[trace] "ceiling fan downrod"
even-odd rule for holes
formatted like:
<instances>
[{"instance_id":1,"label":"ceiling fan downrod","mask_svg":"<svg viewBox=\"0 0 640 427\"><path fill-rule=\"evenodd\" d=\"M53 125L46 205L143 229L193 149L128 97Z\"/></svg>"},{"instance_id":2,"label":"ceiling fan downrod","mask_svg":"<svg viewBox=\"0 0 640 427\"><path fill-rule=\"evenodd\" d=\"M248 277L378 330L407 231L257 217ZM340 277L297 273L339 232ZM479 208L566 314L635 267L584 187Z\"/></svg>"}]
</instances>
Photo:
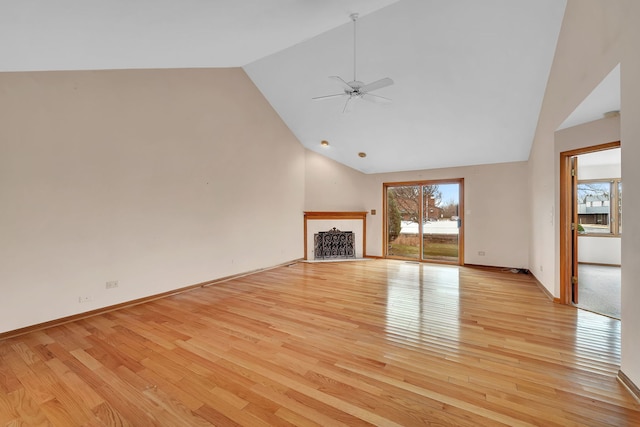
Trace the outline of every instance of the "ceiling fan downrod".
<instances>
[{"instance_id":1,"label":"ceiling fan downrod","mask_svg":"<svg viewBox=\"0 0 640 427\"><path fill-rule=\"evenodd\" d=\"M351 13L350 17L353 23L353 55L354 59L353 68L353 81L356 81L356 22L360 14L356 13Z\"/></svg>"}]
</instances>

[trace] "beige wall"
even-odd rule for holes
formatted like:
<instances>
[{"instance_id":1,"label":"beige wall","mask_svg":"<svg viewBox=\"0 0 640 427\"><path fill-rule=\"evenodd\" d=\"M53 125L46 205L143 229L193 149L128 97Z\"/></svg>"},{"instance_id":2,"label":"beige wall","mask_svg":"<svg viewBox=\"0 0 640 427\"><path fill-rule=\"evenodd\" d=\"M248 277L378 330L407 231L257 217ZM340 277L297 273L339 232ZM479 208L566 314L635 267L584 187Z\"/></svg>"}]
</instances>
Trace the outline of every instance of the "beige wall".
<instances>
[{"instance_id":1,"label":"beige wall","mask_svg":"<svg viewBox=\"0 0 640 427\"><path fill-rule=\"evenodd\" d=\"M559 212L557 183L559 178L556 174L557 164L554 141L554 133L566 118L617 63L617 55L611 53L598 68L589 62L589 49L600 47L602 43L597 30L591 33L581 20L595 21L605 14L607 9L601 0L586 0L584 10L577 1L568 0L567 6L555 56L544 99L529 160L530 175L532 219L530 237L531 244L529 265L531 270L542 284L555 296L559 296L559 278L557 241L559 232L557 221ZM581 66L573 68L577 60Z\"/></svg>"},{"instance_id":2,"label":"beige wall","mask_svg":"<svg viewBox=\"0 0 640 427\"><path fill-rule=\"evenodd\" d=\"M371 208L365 194L368 194L366 175L312 151L305 149L305 211L367 211Z\"/></svg>"},{"instance_id":3,"label":"beige wall","mask_svg":"<svg viewBox=\"0 0 640 427\"><path fill-rule=\"evenodd\" d=\"M14 329L246 271L267 267L302 257L302 213L304 201L304 150L241 69L0 73L0 314L0 332ZM106 290L105 281L119 280L119 288ZM78 303L79 296L91 297L91 302Z\"/></svg>"},{"instance_id":4,"label":"beige wall","mask_svg":"<svg viewBox=\"0 0 640 427\"><path fill-rule=\"evenodd\" d=\"M640 221L635 219L640 216L640 170L635 163L640 156L640 123L637 119L640 114L640 57L637 52L640 44L640 33L637 23L640 18L640 3L635 0L569 0L529 160L531 205L530 266L538 278L555 296L559 296L559 254L557 240L559 235L558 218L559 207L558 188L558 154L564 143L556 138L556 130L565 119L617 64L621 63L621 86L622 100L620 124L622 151L622 178L625 189L623 211L625 227L622 243L622 369L636 384L640 384L640 311L636 309L640 299L640 265L636 262L640 254ZM585 140L584 146L593 145Z\"/></svg>"},{"instance_id":5,"label":"beige wall","mask_svg":"<svg viewBox=\"0 0 640 427\"><path fill-rule=\"evenodd\" d=\"M624 188L624 202L623 206L624 232L622 240L622 371L631 378L637 386L640 386L640 311L638 307L640 303L640 245L640 168L637 163L640 158L640 88L640 57L638 50L640 43L640 3L636 0L624 0L620 18L625 30L622 41L623 51L621 66L621 81L622 103L621 107L622 177Z\"/></svg>"},{"instance_id":6,"label":"beige wall","mask_svg":"<svg viewBox=\"0 0 640 427\"><path fill-rule=\"evenodd\" d=\"M307 151L305 210L314 210L377 211L376 215L367 214L367 255L383 256L383 218L382 205L383 183L436 179L464 178L465 204L465 263L507 267L528 268L528 225L527 166L524 162L382 174L363 174L311 151ZM478 251L484 251L486 256L479 256Z\"/></svg>"},{"instance_id":7,"label":"beige wall","mask_svg":"<svg viewBox=\"0 0 640 427\"><path fill-rule=\"evenodd\" d=\"M594 121L555 132L554 139L554 153L555 165L554 170L555 180L554 184L556 205L558 213L560 209L560 181L559 177L560 163L560 153L580 148L593 146L605 143L620 141L620 117L610 117ZM620 265L621 239L614 237L603 238L599 237L579 236L579 248L578 252L579 262L587 262ZM579 173L579 179L589 179L588 172L594 173L600 170L614 171L613 174L603 175L610 178L620 176L620 169L612 165L597 167L592 167L586 171L578 163ZM554 285L558 290L557 296L559 296L559 268L560 260L559 256L560 240L559 229L555 236L555 250L558 255L555 260L555 268L558 273L558 279ZM540 270L534 271L537 276Z\"/></svg>"},{"instance_id":8,"label":"beige wall","mask_svg":"<svg viewBox=\"0 0 640 427\"><path fill-rule=\"evenodd\" d=\"M545 287L555 296L559 296L559 228L558 224L559 210L559 152L578 147L574 138L566 138L567 134L581 133L584 129L568 129L558 132L563 139L556 148L555 131L572 112L619 62L618 34L620 6L618 1L590 0L569 0L567 6L549 79L529 160L530 173L532 218L530 238L531 244L529 265L531 270ZM593 127L605 138L611 131L606 124L596 123ZM595 144L587 142L586 146Z\"/></svg>"}]
</instances>

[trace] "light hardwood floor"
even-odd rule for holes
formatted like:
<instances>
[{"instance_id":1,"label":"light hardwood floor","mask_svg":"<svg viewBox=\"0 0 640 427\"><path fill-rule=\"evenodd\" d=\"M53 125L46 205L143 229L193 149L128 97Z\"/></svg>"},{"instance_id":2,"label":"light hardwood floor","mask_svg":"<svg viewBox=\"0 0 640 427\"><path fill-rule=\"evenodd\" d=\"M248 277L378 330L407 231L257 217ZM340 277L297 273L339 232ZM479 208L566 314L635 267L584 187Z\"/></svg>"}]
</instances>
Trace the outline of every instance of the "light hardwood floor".
<instances>
[{"instance_id":1,"label":"light hardwood floor","mask_svg":"<svg viewBox=\"0 0 640 427\"><path fill-rule=\"evenodd\" d=\"M0 425L104 426L310 425L333 426L347 425L564 426L570 425L609 426L640 425L640 406L615 377L620 363L620 321L550 302L528 275L471 268L416 264L397 261L374 260L338 263L298 263L5 340L0 342Z\"/></svg>"}]
</instances>

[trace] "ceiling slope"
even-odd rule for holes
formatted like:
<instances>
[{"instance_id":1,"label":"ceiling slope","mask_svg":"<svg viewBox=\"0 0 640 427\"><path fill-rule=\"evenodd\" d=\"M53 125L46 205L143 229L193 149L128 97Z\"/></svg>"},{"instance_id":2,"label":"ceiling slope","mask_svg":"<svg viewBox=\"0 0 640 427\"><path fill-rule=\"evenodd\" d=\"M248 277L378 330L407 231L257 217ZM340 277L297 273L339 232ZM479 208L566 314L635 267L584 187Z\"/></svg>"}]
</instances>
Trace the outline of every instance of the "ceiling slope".
<instances>
[{"instance_id":1,"label":"ceiling slope","mask_svg":"<svg viewBox=\"0 0 640 427\"><path fill-rule=\"evenodd\" d=\"M566 0L228 0L57 0L9 0L0 2L0 72L17 71L221 67L242 67L304 146L365 173L423 169L526 160L529 153L565 7ZM353 30L349 15L358 11L358 81L371 82L389 75L396 83L375 93L393 99L391 104L358 103L350 114L342 114L344 98L313 102L310 98L341 91L329 76L338 75L348 81L353 77ZM322 150L320 140L329 140L330 147ZM365 159L356 155L366 151Z\"/></svg>"},{"instance_id":2,"label":"ceiling slope","mask_svg":"<svg viewBox=\"0 0 640 427\"><path fill-rule=\"evenodd\" d=\"M344 98L312 101L312 97L339 92L339 87L327 76L338 75L349 81L353 75L353 28L347 13L342 26L246 65L244 69L304 146L365 173L374 173L527 160L552 62L566 2L555 0L458 0L454 1L420 0L402 0L358 19L358 80L370 82L389 75L396 83L375 93L393 99L391 104L376 104L359 100L350 113L342 114ZM328 148L320 147L321 139L331 142ZM367 158L358 157L358 152L367 152Z\"/></svg>"},{"instance_id":3,"label":"ceiling slope","mask_svg":"<svg viewBox=\"0 0 640 427\"><path fill-rule=\"evenodd\" d=\"M340 25L348 14L357 11L366 14L393 3L397 0L106 0L2 0L0 4L0 71L84 70L107 69L221 67L238 67L313 37Z\"/></svg>"}]
</instances>

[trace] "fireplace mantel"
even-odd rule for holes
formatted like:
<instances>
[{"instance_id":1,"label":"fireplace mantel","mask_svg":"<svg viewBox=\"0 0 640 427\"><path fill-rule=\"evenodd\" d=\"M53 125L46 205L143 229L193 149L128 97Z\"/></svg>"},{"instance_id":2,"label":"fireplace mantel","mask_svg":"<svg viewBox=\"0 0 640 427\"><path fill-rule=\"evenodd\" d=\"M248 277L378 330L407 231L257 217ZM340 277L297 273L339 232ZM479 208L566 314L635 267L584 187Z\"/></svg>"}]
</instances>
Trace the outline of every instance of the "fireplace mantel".
<instances>
[{"instance_id":1,"label":"fireplace mantel","mask_svg":"<svg viewBox=\"0 0 640 427\"><path fill-rule=\"evenodd\" d=\"M362 238L361 240L363 257L366 257L366 217L367 211L359 212L350 211L346 212L339 212L333 211L329 212L317 211L304 211L304 260L308 259L307 249L308 237L308 221L319 220L359 220L362 224Z\"/></svg>"}]
</instances>

